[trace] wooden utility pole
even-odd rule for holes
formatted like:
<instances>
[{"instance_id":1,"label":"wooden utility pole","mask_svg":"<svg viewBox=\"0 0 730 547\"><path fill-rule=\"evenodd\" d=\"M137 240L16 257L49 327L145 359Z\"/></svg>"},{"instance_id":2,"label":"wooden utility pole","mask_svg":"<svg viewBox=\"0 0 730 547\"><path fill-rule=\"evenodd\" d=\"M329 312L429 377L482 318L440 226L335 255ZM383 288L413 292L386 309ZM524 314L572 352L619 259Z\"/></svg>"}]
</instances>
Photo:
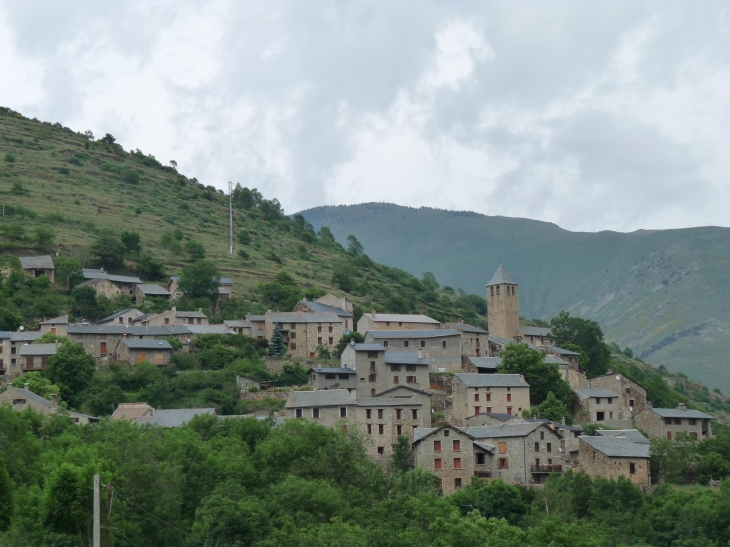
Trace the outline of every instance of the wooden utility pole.
<instances>
[{"instance_id":1,"label":"wooden utility pole","mask_svg":"<svg viewBox=\"0 0 730 547\"><path fill-rule=\"evenodd\" d=\"M106 518L106 522L105 547L109 547L110 539L110 524L111 502L111 496L112 492L110 483L106 484L107 491L107 495Z\"/></svg>"},{"instance_id":2,"label":"wooden utility pole","mask_svg":"<svg viewBox=\"0 0 730 547\"><path fill-rule=\"evenodd\" d=\"M98 474L94 476L94 486L93 509L93 539L92 537L93 547L101 547L100 540L100 501L99 497L100 493L100 478Z\"/></svg>"}]
</instances>

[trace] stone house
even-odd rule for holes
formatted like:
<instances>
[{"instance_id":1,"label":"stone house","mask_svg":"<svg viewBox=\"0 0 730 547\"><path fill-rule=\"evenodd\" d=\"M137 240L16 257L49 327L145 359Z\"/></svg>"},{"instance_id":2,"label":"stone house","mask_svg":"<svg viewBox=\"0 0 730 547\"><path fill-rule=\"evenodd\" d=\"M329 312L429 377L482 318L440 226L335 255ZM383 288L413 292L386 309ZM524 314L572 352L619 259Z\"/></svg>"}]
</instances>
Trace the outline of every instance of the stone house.
<instances>
[{"instance_id":1,"label":"stone house","mask_svg":"<svg viewBox=\"0 0 730 547\"><path fill-rule=\"evenodd\" d=\"M576 352L549 345L542 347L546 353L550 355L555 355L561 359L570 366L578 370L579 364L579 360L580 354Z\"/></svg>"},{"instance_id":2,"label":"stone house","mask_svg":"<svg viewBox=\"0 0 730 547\"><path fill-rule=\"evenodd\" d=\"M84 425L86 424L100 422L99 418L89 416L75 412L67 411L58 405L58 399L57 395L51 395L50 400L40 396L28 390L29 384L26 383L24 388L9 387L6 391L0 394L0 404L7 404L11 406L13 410L21 412L30 407L38 413L49 415L58 414L64 414L69 416L75 423Z\"/></svg>"},{"instance_id":3,"label":"stone house","mask_svg":"<svg viewBox=\"0 0 730 547\"><path fill-rule=\"evenodd\" d=\"M171 295L165 288L155 284L140 283L134 286L134 292L133 301L140 303L147 297L151 297L169 299Z\"/></svg>"},{"instance_id":4,"label":"stone house","mask_svg":"<svg viewBox=\"0 0 730 547\"><path fill-rule=\"evenodd\" d=\"M467 418L484 412L489 413L500 413L521 416L523 411L530 409L530 400L529 385L521 375L515 374L475 374L462 373L455 374L452 384L453 412L453 424L465 427Z\"/></svg>"},{"instance_id":5,"label":"stone house","mask_svg":"<svg viewBox=\"0 0 730 547\"><path fill-rule=\"evenodd\" d=\"M226 299L231 298L233 294L232 289L234 283L232 279L227 277L221 277L219 280L219 299Z\"/></svg>"},{"instance_id":6,"label":"stone house","mask_svg":"<svg viewBox=\"0 0 730 547\"><path fill-rule=\"evenodd\" d=\"M622 373L615 373L609 369L606 374L592 378L588 380L588 387L595 389L601 388L611 390L619 395L620 407L620 417L627 418L632 417L647 408L647 398L646 389L630 379Z\"/></svg>"},{"instance_id":7,"label":"stone house","mask_svg":"<svg viewBox=\"0 0 730 547\"><path fill-rule=\"evenodd\" d=\"M137 364L145 361L160 366L169 365L173 349L169 342L165 340L128 338L122 339L117 349L117 360L133 364Z\"/></svg>"},{"instance_id":8,"label":"stone house","mask_svg":"<svg viewBox=\"0 0 730 547\"><path fill-rule=\"evenodd\" d=\"M345 297L339 297L329 293L321 297L314 300L314 302L330 306L341 309L347 312L353 313L354 309L353 304L347 301Z\"/></svg>"},{"instance_id":9,"label":"stone house","mask_svg":"<svg viewBox=\"0 0 730 547\"><path fill-rule=\"evenodd\" d=\"M491 335L488 337L489 345L489 349L490 355L494 357L498 357L501 351L506 348L509 344L516 343L526 343L530 349L537 351L541 349L534 345L527 342L518 342L514 339L510 338L504 338Z\"/></svg>"},{"instance_id":10,"label":"stone house","mask_svg":"<svg viewBox=\"0 0 730 547\"><path fill-rule=\"evenodd\" d=\"M362 315L357 324L357 331L364 335L371 331L379 331L414 330L423 331L427 330L438 329L441 324L437 321L424 315L408 314L381 314L377 313L373 310L371 313Z\"/></svg>"},{"instance_id":11,"label":"stone house","mask_svg":"<svg viewBox=\"0 0 730 547\"><path fill-rule=\"evenodd\" d=\"M265 337L269 341L277 324L283 336L285 345L288 349L286 357L295 358L314 358L320 345L332 351L344 333L344 322L334 313L275 312L265 314Z\"/></svg>"},{"instance_id":12,"label":"stone house","mask_svg":"<svg viewBox=\"0 0 730 547\"><path fill-rule=\"evenodd\" d=\"M389 352L420 353L429 360L431 372L456 372L462 370L461 353L461 333L456 330L435 329L431 330L370 330L364 336L364 342L381 344Z\"/></svg>"},{"instance_id":13,"label":"stone house","mask_svg":"<svg viewBox=\"0 0 730 547\"><path fill-rule=\"evenodd\" d=\"M55 266L54 266L51 255L41 255L43 256L31 257L19 257L20 262L23 272L31 277L36 278L45 275L52 283L55 282Z\"/></svg>"},{"instance_id":14,"label":"stone house","mask_svg":"<svg viewBox=\"0 0 730 547\"><path fill-rule=\"evenodd\" d=\"M488 332L482 328L467 324L460 319L457 323L449 322L443 324L443 329L456 330L461 333L461 343L462 361L466 361L469 357L489 357Z\"/></svg>"},{"instance_id":15,"label":"stone house","mask_svg":"<svg viewBox=\"0 0 730 547\"><path fill-rule=\"evenodd\" d=\"M152 416L155 410L155 409L145 402L136 402L132 403L119 403L111 417L112 421L120 420L135 421L136 419L141 417Z\"/></svg>"},{"instance_id":16,"label":"stone house","mask_svg":"<svg viewBox=\"0 0 730 547\"><path fill-rule=\"evenodd\" d=\"M266 315L246 315L244 319L248 322L249 328L248 332L244 330L243 334L251 337L257 340L262 340L266 338Z\"/></svg>"},{"instance_id":17,"label":"stone house","mask_svg":"<svg viewBox=\"0 0 730 547\"><path fill-rule=\"evenodd\" d=\"M561 358L551 354L545 354L545 363L552 363L558 365L558 370L562 377L570 386L574 390L580 388L587 388L591 387L587 376L575 365L570 365Z\"/></svg>"},{"instance_id":18,"label":"stone house","mask_svg":"<svg viewBox=\"0 0 730 547\"><path fill-rule=\"evenodd\" d=\"M357 386L357 374L354 369L343 367L329 367L323 368L318 367L309 369L309 385L317 389L347 389L349 392L355 390Z\"/></svg>"},{"instance_id":19,"label":"stone house","mask_svg":"<svg viewBox=\"0 0 730 547\"><path fill-rule=\"evenodd\" d=\"M9 363L10 339L10 332L6 331L0 331L0 376L5 376L8 371Z\"/></svg>"},{"instance_id":20,"label":"stone house","mask_svg":"<svg viewBox=\"0 0 730 547\"><path fill-rule=\"evenodd\" d=\"M456 427L450 424L445 424L437 428L417 428L412 445L415 467L420 468L438 477L440 481L440 489L447 495L470 484L473 476L491 477L493 453L495 447L481 442L461 428Z\"/></svg>"},{"instance_id":21,"label":"stone house","mask_svg":"<svg viewBox=\"0 0 730 547\"><path fill-rule=\"evenodd\" d=\"M249 377L241 375L237 375L237 386L242 390L247 390L251 387L255 387L260 388L262 383L259 380Z\"/></svg>"},{"instance_id":22,"label":"stone house","mask_svg":"<svg viewBox=\"0 0 730 547\"><path fill-rule=\"evenodd\" d=\"M579 388L574 390L579 407L583 414L576 414L576 419L582 423L594 423L603 424L609 427L616 428L624 428L632 426L631 415L625 415L621 406L621 400L618 393L608 389L598 388Z\"/></svg>"},{"instance_id":23,"label":"stone house","mask_svg":"<svg viewBox=\"0 0 730 547\"><path fill-rule=\"evenodd\" d=\"M521 341L520 334L519 311L519 296L518 285L511 277L501 263L486 287L487 310L490 335L499 338L507 339L513 341Z\"/></svg>"},{"instance_id":24,"label":"stone house","mask_svg":"<svg viewBox=\"0 0 730 547\"><path fill-rule=\"evenodd\" d=\"M155 314L151 314L145 317L140 318L139 322L144 326L156 327L160 326L177 325L209 325L208 317L200 309L196 311L178 311L174 305L171 310Z\"/></svg>"},{"instance_id":25,"label":"stone house","mask_svg":"<svg viewBox=\"0 0 730 547\"><path fill-rule=\"evenodd\" d=\"M622 476L629 479L635 484L642 487L650 486L649 453L649 444L634 442L629 438L608 436L580 436L579 441L579 467L592 477L603 477L608 479L615 480Z\"/></svg>"},{"instance_id":26,"label":"stone house","mask_svg":"<svg viewBox=\"0 0 730 547\"><path fill-rule=\"evenodd\" d=\"M27 344L20 347L19 355L21 366L23 372L39 371L43 370L47 367L49 358L56 353L61 344L59 343L50 343L48 344Z\"/></svg>"},{"instance_id":27,"label":"stone house","mask_svg":"<svg viewBox=\"0 0 730 547\"><path fill-rule=\"evenodd\" d=\"M341 306L331 305L318 300L312 301L305 299L297 303L292 311L306 313L333 313L342 319L345 332L350 332L354 326L353 321L352 305L347 303L344 298L340 299L333 297L338 303L349 307L349 310Z\"/></svg>"},{"instance_id":28,"label":"stone house","mask_svg":"<svg viewBox=\"0 0 730 547\"><path fill-rule=\"evenodd\" d=\"M522 342L526 342L541 348L549 344L550 340L550 334L551 332L549 328L520 325L519 329Z\"/></svg>"},{"instance_id":29,"label":"stone house","mask_svg":"<svg viewBox=\"0 0 730 547\"><path fill-rule=\"evenodd\" d=\"M42 321L39 325L40 332L44 334L47 333L53 334L59 336L66 336L67 329L69 322L68 315L62 316Z\"/></svg>"},{"instance_id":30,"label":"stone house","mask_svg":"<svg viewBox=\"0 0 730 547\"><path fill-rule=\"evenodd\" d=\"M21 374L22 370L21 364L23 360L20 355L20 349L25 345L32 344L44 334L40 331L10 332L0 334L0 357L4 362L5 370L7 375L14 378Z\"/></svg>"},{"instance_id":31,"label":"stone house","mask_svg":"<svg viewBox=\"0 0 730 547\"><path fill-rule=\"evenodd\" d=\"M657 438L676 439L677 435L681 432L700 440L712 437L711 423L716 417L697 410L687 409L685 404L680 403L677 409L648 407L634 416L634 424L648 433L650 437Z\"/></svg>"},{"instance_id":32,"label":"stone house","mask_svg":"<svg viewBox=\"0 0 730 547\"><path fill-rule=\"evenodd\" d=\"M174 337L181 341L184 349L189 343L192 335L189 329L184 326L172 326L165 327L140 327L118 326L69 326L68 331L68 336L71 341L82 344L86 352L90 354L98 361L104 362L119 359L120 352L126 352L121 347L123 340L135 339L139 340Z\"/></svg>"},{"instance_id":33,"label":"stone house","mask_svg":"<svg viewBox=\"0 0 730 547\"><path fill-rule=\"evenodd\" d=\"M380 398L387 397L398 399L414 399L422 405L423 412L419 412L419 427L429 427L431 424L431 414L430 409L433 407L431 402L432 398L430 392L404 385L398 385L377 394L376 397Z\"/></svg>"},{"instance_id":34,"label":"stone house","mask_svg":"<svg viewBox=\"0 0 730 547\"><path fill-rule=\"evenodd\" d=\"M465 372L484 374L493 374L497 372L497 367L501 365L502 359L499 357L468 357L468 366L464 367Z\"/></svg>"},{"instance_id":35,"label":"stone house","mask_svg":"<svg viewBox=\"0 0 730 547\"><path fill-rule=\"evenodd\" d=\"M250 326L246 320L224 320L223 323L228 329L236 334L238 334L250 336Z\"/></svg>"},{"instance_id":36,"label":"stone house","mask_svg":"<svg viewBox=\"0 0 730 547\"><path fill-rule=\"evenodd\" d=\"M132 325L135 319L142 317L144 313L134 308L128 308L100 320L95 324L100 325Z\"/></svg>"},{"instance_id":37,"label":"stone house","mask_svg":"<svg viewBox=\"0 0 730 547\"><path fill-rule=\"evenodd\" d=\"M167 409L165 410L153 409L151 415L141 416L133 420L139 425L150 425L160 427L180 427L192 420L195 416L202 415L209 415L216 416L216 408L187 408L185 409Z\"/></svg>"},{"instance_id":38,"label":"stone house","mask_svg":"<svg viewBox=\"0 0 730 547\"><path fill-rule=\"evenodd\" d=\"M81 284L93 286L96 290L98 295L103 295L112 298L119 294L129 295L133 303L136 302L135 294L134 290L135 286L143 282L137 276L126 276L110 274L102 269L83 269L82 273L85 281Z\"/></svg>"},{"instance_id":39,"label":"stone house","mask_svg":"<svg viewBox=\"0 0 730 547\"><path fill-rule=\"evenodd\" d=\"M387 371L385 360L385 348L379 344L369 343L356 343L352 342L343 349L341 356L341 366L356 371L356 387L358 396L369 396L388 388L384 387L379 389L378 380L385 382Z\"/></svg>"}]
</instances>

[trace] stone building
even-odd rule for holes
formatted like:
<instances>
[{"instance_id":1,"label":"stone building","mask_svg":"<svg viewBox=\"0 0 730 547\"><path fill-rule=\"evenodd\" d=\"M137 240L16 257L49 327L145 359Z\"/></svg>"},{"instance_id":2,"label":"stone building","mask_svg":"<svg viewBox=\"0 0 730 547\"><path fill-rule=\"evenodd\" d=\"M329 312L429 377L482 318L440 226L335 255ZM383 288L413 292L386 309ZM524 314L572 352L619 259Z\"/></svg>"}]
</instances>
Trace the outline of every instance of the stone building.
<instances>
[{"instance_id":1,"label":"stone building","mask_svg":"<svg viewBox=\"0 0 730 547\"><path fill-rule=\"evenodd\" d=\"M140 340L148 340L158 338L174 337L181 341L184 350L188 346L191 336L191 332L187 327L171 325L166 327L93 326L69 326L68 331L68 336L71 341L82 344L85 351L93 356L97 361L104 362L119 359L120 353L126 351L120 347L123 340L135 339Z\"/></svg>"},{"instance_id":2,"label":"stone building","mask_svg":"<svg viewBox=\"0 0 730 547\"><path fill-rule=\"evenodd\" d=\"M324 302L320 299L313 301L308 301L306 298L298 303L292 311L306 313L333 313L340 317L344 325L344 331L349 332L354 328L352 306L343 298L338 299L332 295L328 295L324 298L329 302L335 301L339 305L334 305Z\"/></svg>"},{"instance_id":3,"label":"stone building","mask_svg":"<svg viewBox=\"0 0 730 547\"><path fill-rule=\"evenodd\" d=\"M44 334L47 333L53 334L59 336L66 336L69 320L68 315L62 316L42 321L39 325L40 332Z\"/></svg>"},{"instance_id":4,"label":"stone building","mask_svg":"<svg viewBox=\"0 0 730 547\"><path fill-rule=\"evenodd\" d=\"M170 292L163 287L155 284L141 283L134 286L134 296L133 301L139 303L148 297L161 298L169 300L171 296Z\"/></svg>"},{"instance_id":5,"label":"stone building","mask_svg":"<svg viewBox=\"0 0 730 547\"><path fill-rule=\"evenodd\" d=\"M354 369L343 367L327 367L323 368L317 367L309 369L309 384L316 389L346 389L349 391L355 390L358 384L357 379L357 374Z\"/></svg>"},{"instance_id":6,"label":"stone building","mask_svg":"<svg viewBox=\"0 0 730 547\"><path fill-rule=\"evenodd\" d=\"M347 312L353 313L354 309L353 304L347 301L345 297L339 297L329 293L321 297L314 300L314 302L327 305L333 307L341 309Z\"/></svg>"},{"instance_id":7,"label":"stone building","mask_svg":"<svg viewBox=\"0 0 730 547\"><path fill-rule=\"evenodd\" d=\"M24 332L0 332L0 360L3 368L1 372L13 379L22 373L22 361L24 360L20 355L21 348L25 345L32 344L44 334L39 331Z\"/></svg>"},{"instance_id":8,"label":"stone building","mask_svg":"<svg viewBox=\"0 0 730 547\"><path fill-rule=\"evenodd\" d=\"M461 373L455 374L452 385L453 411L453 423L458 426L464 426L468 417L477 415L483 412L511 414L517 417L521 416L523 411L530 409L530 400L529 385L521 375L515 374L475 374Z\"/></svg>"},{"instance_id":9,"label":"stone building","mask_svg":"<svg viewBox=\"0 0 730 547\"><path fill-rule=\"evenodd\" d=\"M41 255L43 256L31 257L19 257L21 267L25 274L35 278L45 275L53 283L55 280L55 266L54 266L51 255Z\"/></svg>"},{"instance_id":10,"label":"stone building","mask_svg":"<svg viewBox=\"0 0 730 547\"><path fill-rule=\"evenodd\" d=\"M358 396L374 396L379 393L399 385L407 385L417 389L429 389L429 361L419 349L414 353L395 352L387 351L380 344L368 343L356 344L352 343L344 349L341 358L342 366L356 371L355 381Z\"/></svg>"},{"instance_id":11,"label":"stone building","mask_svg":"<svg viewBox=\"0 0 730 547\"><path fill-rule=\"evenodd\" d=\"M550 336L550 328L520 325L519 329L520 331L521 341L529 343L541 348L549 344Z\"/></svg>"},{"instance_id":12,"label":"stone building","mask_svg":"<svg viewBox=\"0 0 730 547\"><path fill-rule=\"evenodd\" d=\"M634 424L648 433L650 437L657 438L675 439L680 432L701 440L712 436L711 422L717 418L697 410L687 409L685 404L680 403L676 409L662 408L646 408L634 416Z\"/></svg>"},{"instance_id":13,"label":"stone building","mask_svg":"<svg viewBox=\"0 0 730 547\"><path fill-rule=\"evenodd\" d=\"M156 410L145 402L134 402L132 403L119 403L112 415L111 420L115 421L119 420L134 421L138 418L143 417L152 416L155 411Z\"/></svg>"},{"instance_id":14,"label":"stone building","mask_svg":"<svg viewBox=\"0 0 730 547\"><path fill-rule=\"evenodd\" d=\"M632 426L631 415L626 415L622 409L621 403L621 399L617 393L609 389L597 388L579 388L574 390L579 407L582 413L576 414L576 420L582 423L595 423L602 424L612 428L624 428Z\"/></svg>"},{"instance_id":15,"label":"stone building","mask_svg":"<svg viewBox=\"0 0 730 547\"><path fill-rule=\"evenodd\" d=\"M219 280L218 294L220 299L226 299L231 297L233 293L232 292L233 280L226 277L221 277ZM170 294L173 300L179 297L183 294L179 287L181 276L170 276L165 287Z\"/></svg>"},{"instance_id":16,"label":"stone building","mask_svg":"<svg viewBox=\"0 0 730 547\"><path fill-rule=\"evenodd\" d=\"M431 424L431 419L432 397L430 392L404 385L398 385L384 391L380 392L375 396L379 398L386 397L398 399L414 399L422 405L423 412L419 413L419 427L429 427Z\"/></svg>"},{"instance_id":17,"label":"stone building","mask_svg":"<svg viewBox=\"0 0 730 547\"><path fill-rule=\"evenodd\" d=\"M431 372L456 372L462 370L461 353L461 334L458 330L434 329L432 330L388 330L384 331L376 330L368 331L364 338L364 343L376 343L381 345L389 352L420 353L429 361Z\"/></svg>"},{"instance_id":18,"label":"stone building","mask_svg":"<svg viewBox=\"0 0 730 547\"><path fill-rule=\"evenodd\" d=\"M589 379L587 387L594 389L607 389L616 393L619 395L619 406L620 418L629 418L634 416L648 407L646 389L630 379L622 373L615 373L609 369L606 374Z\"/></svg>"},{"instance_id":19,"label":"stone building","mask_svg":"<svg viewBox=\"0 0 730 547\"><path fill-rule=\"evenodd\" d=\"M499 357L469 357L467 366L463 367L465 372L484 374L493 374L497 372L497 367L501 365L502 359Z\"/></svg>"},{"instance_id":20,"label":"stone building","mask_svg":"<svg viewBox=\"0 0 730 547\"><path fill-rule=\"evenodd\" d=\"M460 319L457 323L450 322L444 323L443 328L450 330L458 330L461 334L461 345L462 361L464 362L471 357L488 357L489 353L488 332L482 328L467 324Z\"/></svg>"},{"instance_id":21,"label":"stone building","mask_svg":"<svg viewBox=\"0 0 730 547\"><path fill-rule=\"evenodd\" d=\"M541 349L534 345L527 342L519 342L512 338L504 338L490 335L488 338L489 342L489 349L490 355L494 357L498 357L503 349L504 349L509 345L515 343L527 343L528 348L537 351Z\"/></svg>"},{"instance_id":22,"label":"stone building","mask_svg":"<svg viewBox=\"0 0 730 547\"><path fill-rule=\"evenodd\" d=\"M252 387L260 388L262 383L258 380L247 376L241 375L237 375L237 385L242 391L247 390Z\"/></svg>"},{"instance_id":23,"label":"stone building","mask_svg":"<svg viewBox=\"0 0 730 547\"><path fill-rule=\"evenodd\" d=\"M573 368L578 369L579 365L579 360L580 354L576 352L549 345L545 345L547 346L543 346L543 350L548 354L557 356Z\"/></svg>"},{"instance_id":24,"label":"stone building","mask_svg":"<svg viewBox=\"0 0 730 547\"><path fill-rule=\"evenodd\" d=\"M57 395L51 395L50 400L34 393L29 390L29 384L26 383L24 388L9 387L7 390L0 394L0 404L9 404L13 410L20 412L30 408L39 413L48 415L61 414L69 416L75 423L84 425L85 424L99 422L99 418L65 410L58 405L58 399Z\"/></svg>"},{"instance_id":25,"label":"stone building","mask_svg":"<svg viewBox=\"0 0 730 547\"><path fill-rule=\"evenodd\" d=\"M519 308L519 295L518 286L501 263L493 277L486 286L489 332L491 336L514 340L520 337Z\"/></svg>"},{"instance_id":26,"label":"stone building","mask_svg":"<svg viewBox=\"0 0 730 547\"><path fill-rule=\"evenodd\" d=\"M97 325L132 325L135 319L142 317L144 313L134 308L128 308L106 317L96 322Z\"/></svg>"},{"instance_id":27,"label":"stone building","mask_svg":"<svg viewBox=\"0 0 730 547\"><path fill-rule=\"evenodd\" d=\"M381 314L377 313L373 310L371 313L362 315L357 324L357 331L364 335L370 331L382 331L413 330L422 331L436 329L441 325L438 321L424 315L406 314Z\"/></svg>"},{"instance_id":28,"label":"stone building","mask_svg":"<svg viewBox=\"0 0 730 547\"><path fill-rule=\"evenodd\" d=\"M47 367L49 358L56 353L61 345L60 343L49 343L47 344L27 344L20 347L19 354L20 366L23 372L39 371L43 370Z\"/></svg>"},{"instance_id":29,"label":"stone building","mask_svg":"<svg viewBox=\"0 0 730 547\"><path fill-rule=\"evenodd\" d=\"M169 342L165 340L149 339L140 339L128 338L121 340L121 344L118 345L116 354L119 361L127 362L131 364L137 364L145 361L160 366L164 366L169 364L173 349Z\"/></svg>"},{"instance_id":30,"label":"stone building","mask_svg":"<svg viewBox=\"0 0 730 547\"><path fill-rule=\"evenodd\" d=\"M199 309L196 311L178 311L174 305L171 310L155 314L151 314L138 318L135 322L145 326L156 327L174 325L189 325L204 326L209 325L208 317Z\"/></svg>"},{"instance_id":31,"label":"stone building","mask_svg":"<svg viewBox=\"0 0 730 547\"><path fill-rule=\"evenodd\" d=\"M96 289L97 295L103 295L112 298L119 294L123 294L127 295L131 298L133 303L136 302L134 290L135 286L143 282L137 276L126 276L110 274L102 269L83 269L82 272L84 279L83 285L88 285L92 286Z\"/></svg>"},{"instance_id":32,"label":"stone building","mask_svg":"<svg viewBox=\"0 0 730 547\"><path fill-rule=\"evenodd\" d=\"M257 340L262 340L266 338L266 315L246 315L245 318L249 325L249 332L245 331L242 333Z\"/></svg>"},{"instance_id":33,"label":"stone building","mask_svg":"<svg viewBox=\"0 0 730 547\"><path fill-rule=\"evenodd\" d=\"M267 313L265 317L265 338L270 341L276 324L283 335L284 343L288 350L287 357L300 358L315 358L318 346L322 346L332 351L344 333L344 323L340 317L333 313L275 312L277 313Z\"/></svg>"},{"instance_id":34,"label":"stone building","mask_svg":"<svg viewBox=\"0 0 730 547\"><path fill-rule=\"evenodd\" d=\"M224 320L222 324L229 330L236 334L247 335L247 328L250 333L250 327L245 320Z\"/></svg>"},{"instance_id":35,"label":"stone building","mask_svg":"<svg viewBox=\"0 0 730 547\"><path fill-rule=\"evenodd\" d=\"M579 468L592 477L602 477L615 480L622 476L629 479L638 486L646 487L650 485L649 452L649 445L645 443L634 442L629 438L617 436L580 436L579 441Z\"/></svg>"}]
</instances>

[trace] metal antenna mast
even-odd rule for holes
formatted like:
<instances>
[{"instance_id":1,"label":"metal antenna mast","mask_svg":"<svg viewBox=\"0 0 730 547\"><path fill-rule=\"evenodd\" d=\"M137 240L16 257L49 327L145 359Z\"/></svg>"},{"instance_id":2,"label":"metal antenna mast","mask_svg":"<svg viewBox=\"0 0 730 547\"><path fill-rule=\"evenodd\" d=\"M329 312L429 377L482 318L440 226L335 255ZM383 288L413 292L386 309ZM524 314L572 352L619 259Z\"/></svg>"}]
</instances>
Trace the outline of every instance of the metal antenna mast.
<instances>
[{"instance_id":1,"label":"metal antenna mast","mask_svg":"<svg viewBox=\"0 0 730 547\"><path fill-rule=\"evenodd\" d=\"M232 192L233 190L232 181L229 181L228 185L229 191L229 254L233 255L233 222L232 217L233 219L232 210Z\"/></svg>"}]
</instances>

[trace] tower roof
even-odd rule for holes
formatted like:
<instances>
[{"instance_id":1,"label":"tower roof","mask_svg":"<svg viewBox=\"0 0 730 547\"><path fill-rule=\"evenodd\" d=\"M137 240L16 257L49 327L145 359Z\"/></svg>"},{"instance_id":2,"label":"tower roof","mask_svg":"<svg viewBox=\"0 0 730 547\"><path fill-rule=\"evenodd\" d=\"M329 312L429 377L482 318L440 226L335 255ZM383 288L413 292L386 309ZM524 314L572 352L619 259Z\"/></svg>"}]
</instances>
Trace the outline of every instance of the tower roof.
<instances>
[{"instance_id":1,"label":"tower roof","mask_svg":"<svg viewBox=\"0 0 730 547\"><path fill-rule=\"evenodd\" d=\"M518 285L512 278L501 263L490 281L487 286L505 284Z\"/></svg>"}]
</instances>

